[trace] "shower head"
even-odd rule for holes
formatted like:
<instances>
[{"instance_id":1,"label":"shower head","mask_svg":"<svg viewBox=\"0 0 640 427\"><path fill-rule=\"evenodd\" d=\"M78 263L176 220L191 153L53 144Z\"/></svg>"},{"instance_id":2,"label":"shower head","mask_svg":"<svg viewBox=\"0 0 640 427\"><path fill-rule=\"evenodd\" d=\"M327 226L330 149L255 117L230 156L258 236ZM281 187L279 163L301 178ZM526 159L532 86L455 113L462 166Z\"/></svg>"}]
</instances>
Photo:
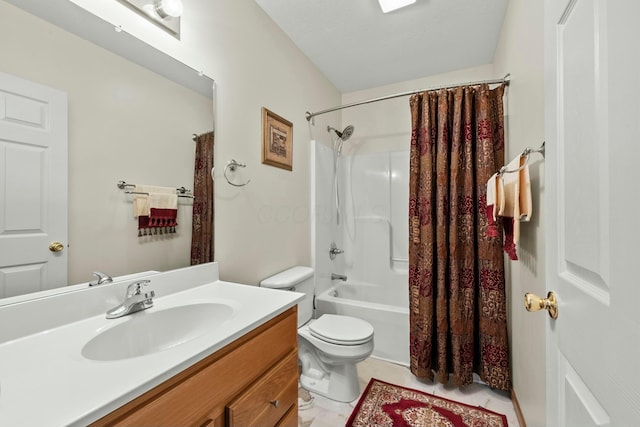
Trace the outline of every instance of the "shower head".
<instances>
[{"instance_id":1,"label":"shower head","mask_svg":"<svg viewBox=\"0 0 640 427\"><path fill-rule=\"evenodd\" d=\"M354 131L354 127L351 125L346 126L342 132L341 132L336 129L329 126L327 126L327 131L329 132L333 130L339 138L343 141L345 141L349 139L352 135Z\"/></svg>"},{"instance_id":2,"label":"shower head","mask_svg":"<svg viewBox=\"0 0 640 427\"><path fill-rule=\"evenodd\" d=\"M345 141L349 139L352 135L354 131L354 126L350 125L348 125L343 131L341 136L339 137L344 141Z\"/></svg>"}]
</instances>

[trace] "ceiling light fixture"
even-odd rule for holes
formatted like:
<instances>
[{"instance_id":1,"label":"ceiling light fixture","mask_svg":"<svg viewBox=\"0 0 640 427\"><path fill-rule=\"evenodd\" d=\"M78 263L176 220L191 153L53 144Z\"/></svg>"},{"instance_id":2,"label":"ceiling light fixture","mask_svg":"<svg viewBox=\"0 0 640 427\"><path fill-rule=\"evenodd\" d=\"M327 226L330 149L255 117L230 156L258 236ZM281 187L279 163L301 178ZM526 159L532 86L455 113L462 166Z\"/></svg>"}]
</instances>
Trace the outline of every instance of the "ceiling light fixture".
<instances>
[{"instance_id":1,"label":"ceiling light fixture","mask_svg":"<svg viewBox=\"0 0 640 427\"><path fill-rule=\"evenodd\" d=\"M182 0L158 0L155 4L155 9L158 14L161 18L165 18L169 16L176 18L181 16L183 12L183 5Z\"/></svg>"},{"instance_id":2,"label":"ceiling light fixture","mask_svg":"<svg viewBox=\"0 0 640 427\"><path fill-rule=\"evenodd\" d=\"M184 9L183 0L117 0L133 10L137 12L152 22L178 38L180 37L180 20Z\"/></svg>"},{"instance_id":3,"label":"ceiling light fixture","mask_svg":"<svg viewBox=\"0 0 640 427\"><path fill-rule=\"evenodd\" d=\"M417 0L378 0L383 13L387 13L400 8L413 4Z\"/></svg>"}]
</instances>

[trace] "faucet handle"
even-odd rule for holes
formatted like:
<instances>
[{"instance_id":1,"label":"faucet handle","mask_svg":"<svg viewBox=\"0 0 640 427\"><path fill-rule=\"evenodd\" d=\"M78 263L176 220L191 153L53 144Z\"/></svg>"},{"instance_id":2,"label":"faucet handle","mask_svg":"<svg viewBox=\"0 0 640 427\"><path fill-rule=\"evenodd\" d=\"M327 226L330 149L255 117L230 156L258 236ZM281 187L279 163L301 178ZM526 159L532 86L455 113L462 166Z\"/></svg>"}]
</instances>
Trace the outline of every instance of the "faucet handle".
<instances>
[{"instance_id":1,"label":"faucet handle","mask_svg":"<svg viewBox=\"0 0 640 427\"><path fill-rule=\"evenodd\" d=\"M140 295L142 292L142 288L143 286L147 286L150 282L150 280L138 280L128 285L127 290L127 296L130 297L136 295ZM154 291L151 291L152 295L151 296L155 296L155 295Z\"/></svg>"},{"instance_id":2,"label":"faucet handle","mask_svg":"<svg viewBox=\"0 0 640 427\"><path fill-rule=\"evenodd\" d=\"M96 272L91 273L96 277L96 280L90 282L88 286L94 286L107 283L112 283L113 279L108 275L104 273L96 271Z\"/></svg>"},{"instance_id":3,"label":"faucet handle","mask_svg":"<svg viewBox=\"0 0 640 427\"><path fill-rule=\"evenodd\" d=\"M332 261L335 259L336 255L344 253L344 250L338 248L336 244L333 241L330 246L329 254Z\"/></svg>"}]
</instances>

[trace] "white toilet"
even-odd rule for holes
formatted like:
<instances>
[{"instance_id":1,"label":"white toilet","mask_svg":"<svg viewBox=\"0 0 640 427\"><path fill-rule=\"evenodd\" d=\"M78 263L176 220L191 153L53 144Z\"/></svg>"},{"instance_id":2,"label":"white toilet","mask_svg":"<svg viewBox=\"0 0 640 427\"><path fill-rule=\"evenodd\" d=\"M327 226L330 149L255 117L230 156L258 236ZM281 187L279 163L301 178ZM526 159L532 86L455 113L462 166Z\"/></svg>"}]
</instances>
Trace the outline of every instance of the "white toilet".
<instances>
[{"instance_id":1,"label":"white toilet","mask_svg":"<svg viewBox=\"0 0 640 427\"><path fill-rule=\"evenodd\" d=\"M313 278L314 270L308 267L296 266L263 280L260 284L262 287L300 292L305 294L305 298L298 303L298 355L302 370L300 377L301 384L305 389L336 401L350 402L356 399L360 392L356 364L370 356L373 350L373 338L374 330L371 324L361 319L348 316L325 314L316 319L312 319L313 313L314 283Z\"/></svg>"}]
</instances>

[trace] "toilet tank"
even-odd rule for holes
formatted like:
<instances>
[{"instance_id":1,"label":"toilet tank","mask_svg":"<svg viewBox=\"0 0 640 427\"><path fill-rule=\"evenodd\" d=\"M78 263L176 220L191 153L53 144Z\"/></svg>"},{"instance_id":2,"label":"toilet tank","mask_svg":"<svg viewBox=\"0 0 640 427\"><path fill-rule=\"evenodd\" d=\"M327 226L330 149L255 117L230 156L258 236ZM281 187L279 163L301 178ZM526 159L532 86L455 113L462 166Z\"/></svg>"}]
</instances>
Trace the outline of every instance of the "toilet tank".
<instances>
[{"instance_id":1,"label":"toilet tank","mask_svg":"<svg viewBox=\"0 0 640 427\"><path fill-rule=\"evenodd\" d=\"M265 288L280 289L286 291L294 291L304 293L305 297L298 303L298 328L312 319L313 311L314 283L314 271L312 268L303 266L296 266L280 272L261 281L260 286Z\"/></svg>"}]
</instances>

